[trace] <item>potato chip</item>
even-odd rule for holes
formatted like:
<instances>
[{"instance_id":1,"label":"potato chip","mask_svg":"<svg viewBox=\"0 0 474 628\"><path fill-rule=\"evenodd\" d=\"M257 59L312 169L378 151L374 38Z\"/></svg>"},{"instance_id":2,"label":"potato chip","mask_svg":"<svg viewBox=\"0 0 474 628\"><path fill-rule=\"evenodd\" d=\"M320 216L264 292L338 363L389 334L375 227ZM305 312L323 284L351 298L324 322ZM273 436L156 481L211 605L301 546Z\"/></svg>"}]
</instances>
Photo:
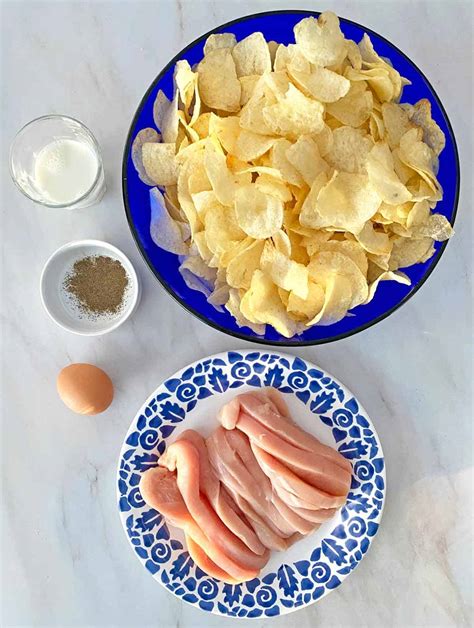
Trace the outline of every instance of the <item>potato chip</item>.
<instances>
[{"instance_id":1,"label":"potato chip","mask_svg":"<svg viewBox=\"0 0 474 628\"><path fill-rule=\"evenodd\" d=\"M264 193L274 196L284 203L291 201L293 197L291 192L283 181L281 177L277 178L269 174L264 173L259 175L255 181L255 186Z\"/></svg>"},{"instance_id":2,"label":"potato chip","mask_svg":"<svg viewBox=\"0 0 474 628\"><path fill-rule=\"evenodd\" d=\"M427 222L430 215L430 210L428 202L425 200L414 203L407 216L406 221L406 225L408 228L415 227L425 224Z\"/></svg>"},{"instance_id":3,"label":"potato chip","mask_svg":"<svg viewBox=\"0 0 474 628\"><path fill-rule=\"evenodd\" d=\"M421 176L435 192L441 193L441 187L434 173L435 155L428 145L421 141L420 136L419 129L414 128L405 133L400 140L400 146L397 154L402 162L418 172Z\"/></svg>"},{"instance_id":4,"label":"potato chip","mask_svg":"<svg viewBox=\"0 0 474 628\"><path fill-rule=\"evenodd\" d=\"M278 103L263 108L263 117L268 127L277 135L286 136L291 139L297 139L300 135L316 133L320 132L324 126L323 114L324 108L322 104L303 95L297 88L290 84L288 90Z\"/></svg>"},{"instance_id":5,"label":"potato chip","mask_svg":"<svg viewBox=\"0 0 474 628\"><path fill-rule=\"evenodd\" d=\"M238 77L241 85L241 95L240 104L242 107L247 104L252 96L261 77L260 75L251 75L245 76Z\"/></svg>"},{"instance_id":6,"label":"potato chip","mask_svg":"<svg viewBox=\"0 0 474 628\"><path fill-rule=\"evenodd\" d=\"M191 233L193 237L201 229L202 225L191 196L191 193L195 193L203 190L202 180L198 186L191 186L191 192L190 191L190 185L192 182L192 178L199 179L205 178L207 180L203 164L203 151L192 153L179 169L177 189L177 194L181 208L185 215L191 229ZM207 189L210 189L210 185Z\"/></svg>"},{"instance_id":7,"label":"potato chip","mask_svg":"<svg viewBox=\"0 0 474 628\"><path fill-rule=\"evenodd\" d=\"M234 147L231 152L239 159L243 161L251 161L259 157L268 151L272 146L276 138L264 135L260 135L244 129L241 129L236 139Z\"/></svg>"},{"instance_id":8,"label":"potato chip","mask_svg":"<svg viewBox=\"0 0 474 628\"><path fill-rule=\"evenodd\" d=\"M303 319L313 319L321 310L324 304L325 294L324 289L318 284L312 281L308 282L308 293L306 298L302 299L293 292L289 292L286 308L289 313L294 314Z\"/></svg>"},{"instance_id":9,"label":"potato chip","mask_svg":"<svg viewBox=\"0 0 474 628\"><path fill-rule=\"evenodd\" d=\"M292 256L292 247L290 239L286 232L281 229L272 236L272 240L275 247L277 251L278 251L284 255L288 258Z\"/></svg>"},{"instance_id":10,"label":"potato chip","mask_svg":"<svg viewBox=\"0 0 474 628\"><path fill-rule=\"evenodd\" d=\"M191 193L191 197L197 212L197 213L202 222L203 221L207 208L215 203L219 202L215 193L213 190L203 190L203 191Z\"/></svg>"},{"instance_id":11,"label":"potato chip","mask_svg":"<svg viewBox=\"0 0 474 628\"><path fill-rule=\"evenodd\" d=\"M403 78L393 67L377 54L374 48L369 36L365 33L362 40L359 43L359 48L362 57L363 65L368 68L383 68L388 74L393 86L393 92L391 100L395 101L399 99L404 85L411 84L408 80Z\"/></svg>"},{"instance_id":12,"label":"potato chip","mask_svg":"<svg viewBox=\"0 0 474 628\"><path fill-rule=\"evenodd\" d=\"M197 86L197 74L192 71L188 61L184 60L180 60L175 64L174 79L179 96L184 107L184 112L187 114L193 100L196 86Z\"/></svg>"},{"instance_id":13,"label":"potato chip","mask_svg":"<svg viewBox=\"0 0 474 628\"><path fill-rule=\"evenodd\" d=\"M301 72L293 71L292 76L302 90L317 100L324 103L329 103L337 101L348 93L350 86L350 81L337 73L322 67L315 67L311 74Z\"/></svg>"},{"instance_id":14,"label":"potato chip","mask_svg":"<svg viewBox=\"0 0 474 628\"><path fill-rule=\"evenodd\" d=\"M444 134L436 122L432 119L431 112L431 103L426 99L422 99L415 104L412 115L410 117L411 122L423 129L423 140L433 151L435 155L439 155L445 146L445 138Z\"/></svg>"},{"instance_id":15,"label":"potato chip","mask_svg":"<svg viewBox=\"0 0 474 628\"><path fill-rule=\"evenodd\" d=\"M220 118L212 113L209 122L209 134L217 137L222 147L229 153L234 153L236 142L240 132L240 119L237 117L231 116L224 118Z\"/></svg>"},{"instance_id":16,"label":"potato chip","mask_svg":"<svg viewBox=\"0 0 474 628\"><path fill-rule=\"evenodd\" d=\"M233 207L226 207L218 203L207 208L204 218L204 225L206 241L208 247L212 253L218 255L234 246L235 243L245 238L245 234L240 228L236 219L235 211Z\"/></svg>"},{"instance_id":17,"label":"potato chip","mask_svg":"<svg viewBox=\"0 0 474 628\"><path fill-rule=\"evenodd\" d=\"M300 187L303 185L303 181L302 177L296 168L291 164L286 155L286 151L292 146L291 142L286 139L282 138L276 140L272 145L270 155L270 159L273 167L279 170L284 180L293 185Z\"/></svg>"},{"instance_id":18,"label":"potato chip","mask_svg":"<svg viewBox=\"0 0 474 628\"><path fill-rule=\"evenodd\" d=\"M179 119L178 112L178 93L176 92L172 101L168 99L162 90L159 90L156 97L153 107L153 116L154 122L161 134L163 142L168 143L176 142L178 134Z\"/></svg>"},{"instance_id":19,"label":"potato chip","mask_svg":"<svg viewBox=\"0 0 474 628\"><path fill-rule=\"evenodd\" d=\"M324 124L322 130L316 134L313 135L313 138L317 144L321 156L325 158L326 154L331 150L333 143L333 132L327 124Z\"/></svg>"},{"instance_id":20,"label":"potato chip","mask_svg":"<svg viewBox=\"0 0 474 628\"><path fill-rule=\"evenodd\" d=\"M288 315L285 308L282 303L277 288L270 278L260 270L256 270L253 275L250 288L242 297L240 309L244 316L254 323L262 323L269 324L275 328L277 332L288 338L293 336L296 328L295 323Z\"/></svg>"},{"instance_id":21,"label":"potato chip","mask_svg":"<svg viewBox=\"0 0 474 628\"><path fill-rule=\"evenodd\" d=\"M384 103L382 106L382 115L385 128L387 134L386 138L391 149L398 147L402 136L409 130L412 128L408 115L404 109L399 105L395 103Z\"/></svg>"},{"instance_id":22,"label":"potato chip","mask_svg":"<svg viewBox=\"0 0 474 628\"><path fill-rule=\"evenodd\" d=\"M252 97L242 109L240 115L240 126L244 129L263 135L272 135L272 130L266 123L263 113L263 109L267 106L268 102L266 98L262 97L258 100Z\"/></svg>"},{"instance_id":23,"label":"potato chip","mask_svg":"<svg viewBox=\"0 0 474 628\"><path fill-rule=\"evenodd\" d=\"M174 143L144 143L142 146L142 159L144 168L147 175L156 185L172 185L177 182L178 168L175 158L175 147Z\"/></svg>"},{"instance_id":24,"label":"potato chip","mask_svg":"<svg viewBox=\"0 0 474 628\"><path fill-rule=\"evenodd\" d=\"M310 63L303 54L300 48L294 44L290 44L286 46L281 43L276 52L274 64L274 69L276 72L281 71L288 71L290 74L294 71L309 73L311 72L311 65Z\"/></svg>"},{"instance_id":25,"label":"potato chip","mask_svg":"<svg viewBox=\"0 0 474 628\"><path fill-rule=\"evenodd\" d=\"M229 289L229 298L225 306L226 308L234 318L239 327L249 327L256 335L264 335L265 331L265 325L252 322L245 318L241 310L241 300L238 291L234 289Z\"/></svg>"},{"instance_id":26,"label":"potato chip","mask_svg":"<svg viewBox=\"0 0 474 628\"><path fill-rule=\"evenodd\" d=\"M332 146L326 156L327 162L337 170L352 173L366 174L367 171L365 163L368 155L374 144L371 138L358 129L350 127L342 127L333 131L332 136L333 139Z\"/></svg>"},{"instance_id":27,"label":"potato chip","mask_svg":"<svg viewBox=\"0 0 474 628\"><path fill-rule=\"evenodd\" d=\"M418 239L414 239L402 237L398 237L393 240L393 247L389 262L389 270L394 270L411 266L421 260L429 250L432 244L432 239L429 237L423 237Z\"/></svg>"},{"instance_id":28,"label":"potato chip","mask_svg":"<svg viewBox=\"0 0 474 628\"><path fill-rule=\"evenodd\" d=\"M320 155L318 147L315 141L309 136L301 136L297 141L287 149L286 154L287 159L301 175L307 185L311 186L315 178L322 172L327 172L329 168L327 163Z\"/></svg>"},{"instance_id":29,"label":"potato chip","mask_svg":"<svg viewBox=\"0 0 474 628\"><path fill-rule=\"evenodd\" d=\"M320 217L320 226L339 228L354 233L358 233L364 225L376 212L381 202L381 198L371 185L368 176L341 172L335 172L332 178L320 191L317 200L317 211Z\"/></svg>"},{"instance_id":30,"label":"potato chip","mask_svg":"<svg viewBox=\"0 0 474 628\"><path fill-rule=\"evenodd\" d=\"M283 221L283 204L278 198L268 195L257 189L253 185L249 185L238 187L235 194L235 209L238 223L241 229L248 235L257 239L263 239L271 237L281 228Z\"/></svg>"},{"instance_id":31,"label":"potato chip","mask_svg":"<svg viewBox=\"0 0 474 628\"><path fill-rule=\"evenodd\" d=\"M415 227L413 231L414 237L423 237L427 236L431 238L435 241L444 241L450 238L455 233L450 223L446 217L440 214L434 214L429 216L426 222Z\"/></svg>"},{"instance_id":32,"label":"potato chip","mask_svg":"<svg viewBox=\"0 0 474 628\"><path fill-rule=\"evenodd\" d=\"M368 296L364 304L364 305L372 301L375 295L377 289L381 281L394 281L401 284L406 285L411 285L411 281L404 273L388 271L387 272L383 272L370 284L369 289Z\"/></svg>"},{"instance_id":33,"label":"potato chip","mask_svg":"<svg viewBox=\"0 0 474 628\"><path fill-rule=\"evenodd\" d=\"M321 216L318 210L318 201L321 190L328 184L328 179L325 172L321 172L316 178L313 183L310 190L305 199L300 212L299 219L302 226L314 229L318 229L324 225L324 221Z\"/></svg>"},{"instance_id":34,"label":"potato chip","mask_svg":"<svg viewBox=\"0 0 474 628\"><path fill-rule=\"evenodd\" d=\"M273 69L273 65L275 60L277 50L280 44L273 40L267 41L267 45L269 50L271 62L271 66Z\"/></svg>"},{"instance_id":35,"label":"potato chip","mask_svg":"<svg viewBox=\"0 0 474 628\"><path fill-rule=\"evenodd\" d=\"M333 273L327 276L324 287L325 296L323 305L321 309L305 326L309 327L316 324L323 326L331 325L343 319L346 315L350 306L352 293L351 288L350 281L347 277Z\"/></svg>"},{"instance_id":36,"label":"potato chip","mask_svg":"<svg viewBox=\"0 0 474 628\"><path fill-rule=\"evenodd\" d=\"M232 49L236 45L237 41L235 35L231 33L223 33L219 34L212 34L208 37L204 46L204 57L210 53L214 50L222 48L227 48Z\"/></svg>"},{"instance_id":37,"label":"potato chip","mask_svg":"<svg viewBox=\"0 0 474 628\"><path fill-rule=\"evenodd\" d=\"M367 221L361 231L355 235L357 240L364 249L369 252L378 255L382 255L389 254L392 249L392 244L387 234L381 231L376 231L372 222L371 221Z\"/></svg>"},{"instance_id":38,"label":"potato chip","mask_svg":"<svg viewBox=\"0 0 474 628\"><path fill-rule=\"evenodd\" d=\"M280 100L287 92L291 83L286 72L284 71L277 71L263 75L261 86L263 93L269 104L273 104ZM260 98L259 89L260 85L258 85L256 89L256 97Z\"/></svg>"},{"instance_id":39,"label":"potato chip","mask_svg":"<svg viewBox=\"0 0 474 628\"><path fill-rule=\"evenodd\" d=\"M198 66L198 86L202 101L209 107L224 111L235 112L240 109L241 87L240 83L237 77L235 65L230 48L218 48L207 54Z\"/></svg>"},{"instance_id":40,"label":"potato chip","mask_svg":"<svg viewBox=\"0 0 474 628\"><path fill-rule=\"evenodd\" d=\"M201 140L209 136L210 119L213 114L211 112L207 112L199 115L195 122L193 124L193 128L198 135Z\"/></svg>"},{"instance_id":41,"label":"potato chip","mask_svg":"<svg viewBox=\"0 0 474 628\"><path fill-rule=\"evenodd\" d=\"M237 75L238 77L251 75L255 74L260 75L271 71L271 61L270 52L266 40L261 32L255 32L238 42L232 49L232 54L235 64Z\"/></svg>"},{"instance_id":42,"label":"potato chip","mask_svg":"<svg viewBox=\"0 0 474 628\"><path fill-rule=\"evenodd\" d=\"M307 267L292 260L282 252L278 251L273 244L268 241L265 244L260 261L260 267L272 280L278 287L288 291L293 291L295 295L303 299L307 298L308 292L308 283L309 279Z\"/></svg>"},{"instance_id":43,"label":"potato chip","mask_svg":"<svg viewBox=\"0 0 474 628\"><path fill-rule=\"evenodd\" d=\"M339 19L334 13L328 12L324 12L317 19L310 17L301 20L294 28L295 39L297 44L306 58L312 63L318 66L323 67L333 65L341 61L346 53L345 40L339 26Z\"/></svg>"},{"instance_id":44,"label":"potato chip","mask_svg":"<svg viewBox=\"0 0 474 628\"><path fill-rule=\"evenodd\" d=\"M351 289L351 295L348 309L355 307L365 301L368 295L368 286L366 278L357 264L350 258L338 252L331 252L327 251L316 254L312 259L308 267L309 276L313 281L325 285L329 276L334 274L346 277L349 281Z\"/></svg>"},{"instance_id":45,"label":"potato chip","mask_svg":"<svg viewBox=\"0 0 474 628\"><path fill-rule=\"evenodd\" d=\"M210 144L205 147L204 162L204 167L213 190L219 202L226 206L232 206L234 201L236 183L230 170L228 169L225 155Z\"/></svg>"},{"instance_id":46,"label":"potato chip","mask_svg":"<svg viewBox=\"0 0 474 628\"><path fill-rule=\"evenodd\" d=\"M378 99L381 103L393 101L395 88L390 76L389 71L384 67L378 66L373 68L356 70L352 68L347 68L345 72L345 77L353 82L360 81L366 81Z\"/></svg>"},{"instance_id":47,"label":"potato chip","mask_svg":"<svg viewBox=\"0 0 474 628\"><path fill-rule=\"evenodd\" d=\"M189 233L184 226L184 224L177 221L171 217L166 207L165 200L161 192L156 188L150 189L150 206L151 210L150 223L150 235L155 244L166 251L180 255L184 255L188 253L189 248L185 241L189 237Z\"/></svg>"},{"instance_id":48,"label":"potato chip","mask_svg":"<svg viewBox=\"0 0 474 628\"><path fill-rule=\"evenodd\" d=\"M313 255L317 252L334 252L342 254L352 260L360 269L364 277L367 277L368 264L366 255L364 250L358 242L346 240L339 241L335 240L328 240L320 238L318 244L313 239L313 249L310 255ZM320 234L322 233L316 235L322 235L326 236L332 234ZM308 253L309 251L310 247L308 247Z\"/></svg>"},{"instance_id":49,"label":"potato chip","mask_svg":"<svg viewBox=\"0 0 474 628\"><path fill-rule=\"evenodd\" d=\"M369 181L385 203L393 205L400 205L410 200L412 196L408 189L402 183L395 172L392 154L387 144L383 142L378 142L371 150L367 158L366 164Z\"/></svg>"},{"instance_id":50,"label":"potato chip","mask_svg":"<svg viewBox=\"0 0 474 628\"><path fill-rule=\"evenodd\" d=\"M251 281L254 271L260 267L260 262L265 242L262 240L252 240L248 237L246 248L242 250L236 255L231 260L227 266L226 273L227 283L232 287L246 290L250 288Z\"/></svg>"},{"instance_id":51,"label":"potato chip","mask_svg":"<svg viewBox=\"0 0 474 628\"><path fill-rule=\"evenodd\" d=\"M371 92L367 90L365 82L356 82L351 84L350 88L346 95L337 101L326 105L326 111L340 122L345 125L357 128L363 124L369 117L373 109L373 97Z\"/></svg>"},{"instance_id":52,"label":"potato chip","mask_svg":"<svg viewBox=\"0 0 474 628\"><path fill-rule=\"evenodd\" d=\"M356 43L352 40L346 40L346 49L347 59L354 69L360 70L362 66L362 58L360 50Z\"/></svg>"},{"instance_id":53,"label":"potato chip","mask_svg":"<svg viewBox=\"0 0 474 628\"><path fill-rule=\"evenodd\" d=\"M160 143L161 137L154 128L144 128L138 132L133 142L131 150L131 158L140 180L147 185L157 185L147 174L143 164L142 153L142 146L146 143Z\"/></svg>"}]
</instances>

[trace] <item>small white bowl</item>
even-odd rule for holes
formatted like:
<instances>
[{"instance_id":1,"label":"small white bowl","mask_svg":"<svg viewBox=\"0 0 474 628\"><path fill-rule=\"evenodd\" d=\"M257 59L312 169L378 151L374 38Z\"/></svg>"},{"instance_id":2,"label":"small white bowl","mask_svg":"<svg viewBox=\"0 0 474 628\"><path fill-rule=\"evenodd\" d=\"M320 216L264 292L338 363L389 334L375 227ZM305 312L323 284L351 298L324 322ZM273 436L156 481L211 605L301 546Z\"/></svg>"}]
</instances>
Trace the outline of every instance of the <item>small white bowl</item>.
<instances>
[{"instance_id":1,"label":"small white bowl","mask_svg":"<svg viewBox=\"0 0 474 628\"><path fill-rule=\"evenodd\" d=\"M117 328L130 317L138 305L140 294L140 286L138 277L129 259L117 248L105 242L96 240L81 240L67 243L55 251L46 262L41 275L40 284L41 300L49 316L62 328L73 333L86 336L95 336L107 333ZM103 255L119 260L127 273L129 281L126 292L123 306L117 314L108 316L89 317L83 313L76 307L64 288L64 280L76 261L85 257Z\"/></svg>"}]
</instances>

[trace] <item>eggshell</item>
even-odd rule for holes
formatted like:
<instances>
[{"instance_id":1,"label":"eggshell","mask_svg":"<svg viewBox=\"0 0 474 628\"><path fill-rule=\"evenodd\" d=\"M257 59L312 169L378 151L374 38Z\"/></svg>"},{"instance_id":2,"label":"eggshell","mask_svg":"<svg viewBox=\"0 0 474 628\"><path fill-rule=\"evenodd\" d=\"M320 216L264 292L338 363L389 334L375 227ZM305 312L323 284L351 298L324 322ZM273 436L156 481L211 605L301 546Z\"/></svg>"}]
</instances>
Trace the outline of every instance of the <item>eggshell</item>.
<instances>
[{"instance_id":1,"label":"eggshell","mask_svg":"<svg viewBox=\"0 0 474 628\"><path fill-rule=\"evenodd\" d=\"M112 382L108 375L101 369L96 366L85 363L78 363L69 365L61 370L57 378L57 390L60 397L67 407L76 413L84 415L94 415L104 412L110 405L113 399L114 394L114 390Z\"/></svg>"}]
</instances>

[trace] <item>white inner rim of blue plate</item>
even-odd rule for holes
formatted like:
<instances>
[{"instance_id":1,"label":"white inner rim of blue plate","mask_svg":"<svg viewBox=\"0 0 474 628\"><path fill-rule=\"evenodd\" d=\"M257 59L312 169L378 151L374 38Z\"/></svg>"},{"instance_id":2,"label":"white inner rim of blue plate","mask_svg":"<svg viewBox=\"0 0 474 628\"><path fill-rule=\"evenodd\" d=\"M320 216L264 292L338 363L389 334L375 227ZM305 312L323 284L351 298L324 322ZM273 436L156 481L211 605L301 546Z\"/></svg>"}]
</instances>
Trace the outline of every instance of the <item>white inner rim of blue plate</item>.
<instances>
[{"instance_id":1,"label":"white inner rim of blue plate","mask_svg":"<svg viewBox=\"0 0 474 628\"><path fill-rule=\"evenodd\" d=\"M122 523L137 556L155 578L178 597L206 611L234 617L269 617L287 613L316 601L337 587L358 564L367 551L380 523L385 497L385 471L383 453L378 437L368 415L349 390L329 374L305 360L277 352L255 351L230 351L202 359L176 373L162 383L144 405L133 421L125 439L119 459L117 496ZM161 515L144 504L138 488L141 473L156 464L159 456L182 430L195 429L207 435L217 427L216 411L236 394L263 386L274 386L283 393L297 424L340 452L351 461L353 468L352 484L347 503L331 520L284 552L273 552L270 560L257 579L238 585L228 585L208 576L194 564L186 550L182 531L166 524Z\"/></svg>"}]
</instances>

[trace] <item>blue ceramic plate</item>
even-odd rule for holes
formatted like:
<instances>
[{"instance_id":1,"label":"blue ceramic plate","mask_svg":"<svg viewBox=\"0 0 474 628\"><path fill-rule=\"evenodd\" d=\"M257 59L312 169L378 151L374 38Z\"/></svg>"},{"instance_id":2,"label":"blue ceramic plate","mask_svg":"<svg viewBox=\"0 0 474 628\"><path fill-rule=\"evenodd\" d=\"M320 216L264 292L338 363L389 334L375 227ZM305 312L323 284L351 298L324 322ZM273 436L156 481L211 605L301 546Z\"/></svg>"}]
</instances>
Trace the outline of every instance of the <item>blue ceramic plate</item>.
<instances>
[{"instance_id":1,"label":"blue ceramic plate","mask_svg":"<svg viewBox=\"0 0 474 628\"><path fill-rule=\"evenodd\" d=\"M133 421L125 439L119 459L117 497L122 523L134 551L140 561L156 580L181 599L206 611L234 617L269 617L291 612L316 601L340 585L361 561L379 527L385 498L385 474L383 452L370 418L351 392L333 377L307 361L280 353L240 351L223 353L200 360L178 372L162 383L146 402ZM331 520L284 552L273 552L269 562L258 578L240 585L229 585L208 576L195 565L187 552L182 531L167 525L159 513L145 505L138 488L141 473L156 465L159 457L179 433L187 429L196 429L206 436L218 425L216 417L218 409L238 393L264 386L274 386L284 394L292 415L300 427L313 434L322 442L337 449L352 463L353 472L351 488L346 504Z\"/></svg>"},{"instance_id":2,"label":"blue ceramic plate","mask_svg":"<svg viewBox=\"0 0 474 628\"><path fill-rule=\"evenodd\" d=\"M233 336L256 342L284 346L325 343L349 336L384 319L410 298L423 284L436 266L447 243L436 243L436 252L430 260L422 264L417 264L405 271L412 281L411 287L388 281L382 282L372 302L352 310L353 316L347 316L339 322L328 327L313 327L293 339L286 339L268 325L265 336L258 336L247 328L240 328L226 311L218 312L208 303L203 295L187 287L178 271L179 263L177 256L162 250L153 243L149 233L150 214L149 187L140 181L131 160L131 145L138 131L145 127L154 127L152 109L157 92L161 88L170 98L173 91L173 70L177 60L186 59L192 65L202 59L205 40L211 33L230 32L239 40L256 31L261 31L266 39L286 44L294 42L293 26L307 15L319 16L316 12L291 10L267 12L241 18L218 27L200 37L182 51L161 71L145 94L132 121L125 148L123 163L123 193L127 217L132 233L141 252L150 268L168 292L189 311L211 326ZM359 42L365 32L369 33L377 53L389 58L396 69L413 83L403 91L403 101L413 103L422 98L428 98L432 105L432 115L446 136L446 146L440 157L439 180L444 190L444 199L436 205L436 210L454 223L459 193L459 167L457 149L452 129L445 111L435 91L424 75L408 57L382 36L352 21L341 19L341 28L346 37Z\"/></svg>"}]
</instances>

